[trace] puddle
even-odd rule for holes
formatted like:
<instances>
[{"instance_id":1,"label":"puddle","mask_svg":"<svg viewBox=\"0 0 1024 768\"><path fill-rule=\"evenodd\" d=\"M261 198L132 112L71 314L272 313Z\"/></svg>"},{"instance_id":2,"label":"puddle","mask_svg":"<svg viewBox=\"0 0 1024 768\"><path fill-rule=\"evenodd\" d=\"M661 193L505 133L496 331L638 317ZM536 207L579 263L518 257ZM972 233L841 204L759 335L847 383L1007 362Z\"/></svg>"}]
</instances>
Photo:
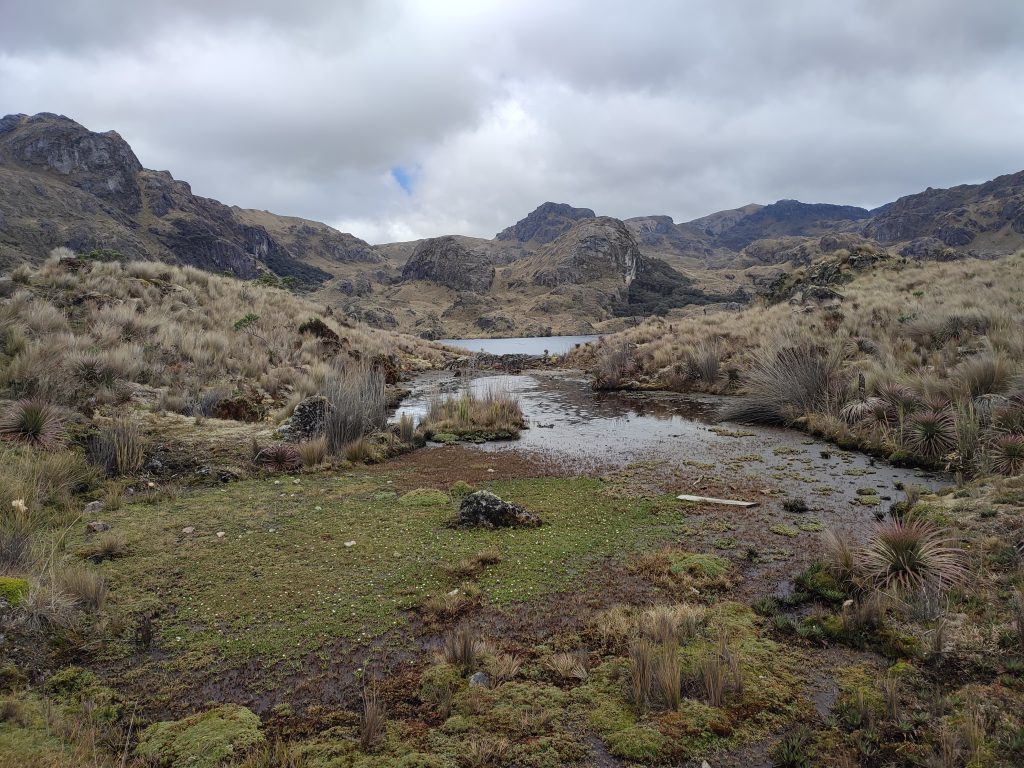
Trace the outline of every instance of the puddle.
<instances>
[{"instance_id":1,"label":"puddle","mask_svg":"<svg viewBox=\"0 0 1024 768\"><path fill-rule=\"evenodd\" d=\"M811 523L817 512L840 510L869 519L903 496L898 487L916 485L935 490L949 481L940 474L895 467L860 453L846 451L793 430L714 422L714 414L723 398L662 393L593 392L586 377L580 372L543 370L514 375L480 375L467 380L448 373L428 373L414 381L411 394L401 405L394 418L404 413L422 418L433 393L455 393L468 386L479 393L495 387L518 395L528 426L518 441L481 444L478 449L499 454L510 451L533 455L583 474L643 461L658 461L699 472L763 481L807 500L810 510L794 518Z\"/></svg>"}]
</instances>

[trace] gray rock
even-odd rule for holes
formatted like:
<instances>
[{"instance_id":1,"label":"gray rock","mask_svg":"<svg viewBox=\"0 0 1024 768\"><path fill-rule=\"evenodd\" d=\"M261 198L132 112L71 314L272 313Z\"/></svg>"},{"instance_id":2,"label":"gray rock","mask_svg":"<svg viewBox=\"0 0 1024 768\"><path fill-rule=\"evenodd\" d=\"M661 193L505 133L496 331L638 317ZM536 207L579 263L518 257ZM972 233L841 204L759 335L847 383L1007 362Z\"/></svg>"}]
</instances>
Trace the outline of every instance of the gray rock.
<instances>
[{"instance_id":1,"label":"gray rock","mask_svg":"<svg viewBox=\"0 0 1024 768\"><path fill-rule=\"evenodd\" d=\"M477 671L469 678L468 685L472 688L487 688L491 685L488 676L483 672Z\"/></svg>"},{"instance_id":2,"label":"gray rock","mask_svg":"<svg viewBox=\"0 0 1024 768\"><path fill-rule=\"evenodd\" d=\"M518 505L505 501L489 491L477 491L464 498L460 506L458 521L460 526L493 528L500 527L535 527L541 525L541 520Z\"/></svg>"},{"instance_id":3,"label":"gray rock","mask_svg":"<svg viewBox=\"0 0 1024 768\"><path fill-rule=\"evenodd\" d=\"M309 439L320 435L324 431L327 415L331 407L329 401L323 395L314 395L303 400L296 406L288 423L287 435L291 439L298 441Z\"/></svg>"},{"instance_id":4,"label":"gray rock","mask_svg":"<svg viewBox=\"0 0 1024 768\"><path fill-rule=\"evenodd\" d=\"M595 212L587 208L576 208L566 204L545 202L521 220L496 235L495 240L543 243L551 242L571 229L576 221L595 218Z\"/></svg>"},{"instance_id":5,"label":"gray rock","mask_svg":"<svg viewBox=\"0 0 1024 768\"><path fill-rule=\"evenodd\" d=\"M111 526L109 524L102 521L93 521L86 524L87 531L91 533L97 533L110 530Z\"/></svg>"},{"instance_id":6,"label":"gray rock","mask_svg":"<svg viewBox=\"0 0 1024 768\"><path fill-rule=\"evenodd\" d=\"M83 509L83 514L87 516L98 514L105 506L103 501L97 500L86 504Z\"/></svg>"},{"instance_id":7,"label":"gray rock","mask_svg":"<svg viewBox=\"0 0 1024 768\"><path fill-rule=\"evenodd\" d=\"M181 533L185 535L189 535L193 534L196 530L194 526L188 526L182 529Z\"/></svg>"},{"instance_id":8,"label":"gray rock","mask_svg":"<svg viewBox=\"0 0 1024 768\"><path fill-rule=\"evenodd\" d=\"M619 280L624 288L636 276L638 268L643 259L635 239L624 223L608 216L581 220L568 232L544 247L538 254L535 262L542 266L533 274L533 283L551 288L568 284L580 284L602 279Z\"/></svg>"},{"instance_id":9,"label":"gray rock","mask_svg":"<svg viewBox=\"0 0 1024 768\"><path fill-rule=\"evenodd\" d=\"M402 270L402 280L427 280L456 290L486 292L490 287L495 275L495 269L485 255L467 248L456 240L452 235L424 240L418 244Z\"/></svg>"}]
</instances>

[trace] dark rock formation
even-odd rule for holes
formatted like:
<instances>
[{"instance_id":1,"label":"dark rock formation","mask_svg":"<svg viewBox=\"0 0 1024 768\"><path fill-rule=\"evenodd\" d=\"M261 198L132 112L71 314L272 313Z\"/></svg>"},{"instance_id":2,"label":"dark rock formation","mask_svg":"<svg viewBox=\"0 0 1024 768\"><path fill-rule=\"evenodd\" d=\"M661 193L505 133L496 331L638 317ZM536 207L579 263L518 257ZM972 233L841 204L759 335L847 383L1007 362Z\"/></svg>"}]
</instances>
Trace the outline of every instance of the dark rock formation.
<instances>
[{"instance_id":1,"label":"dark rock formation","mask_svg":"<svg viewBox=\"0 0 1024 768\"><path fill-rule=\"evenodd\" d=\"M169 172L145 170L129 145L116 132L96 133L63 116L44 113L33 116L7 115L0 122L0 267L20 261L40 261L53 247L66 246L82 253L100 249L120 254L123 258L162 260L252 278L267 270L312 288L330 277L328 273L302 260L317 255L334 260L377 262L381 257L363 241L319 223L230 208L213 199L195 196L187 183L173 178Z\"/></svg>"},{"instance_id":2,"label":"dark rock formation","mask_svg":"<svg viewBox=\"0 0 1024 768\"><path fill-rule=\"evenodd\" d=\"M903 197L874 211L874 216L865 229L865 234L883 243L895 243L927 238L937 239L947 246L960 249L972 243L979 234L1002 232L1024 234L1024 171L1015 174L1005 175L983 184L958 186L946 189L928 189L919 193ZM1019 237L1006 238L1004 248L1014 250L1020 247ZM916 246L914 250L920 251L925 246ZM937 252L933 246L928 248L933 252Z\"/></svg>"},{"instance_id":3,"label":"dark rock formation","mask_svg":"<svg viewBox=\"0 0 1024 768\"><path fill-rule=\"evenodd\" d=\"M317 395L306 398L297 404L285 428L281 430L288 438L297 442L310 439L323 434L328 413L331 407L329 401L323 395Z\"/></svg>"},{"instance_id":4,"label":"dark rock formation","mask_svg":"<svg viewBox=\"0 0 1024 768\"><path fill-rule=\"evenodd\" d=\"M606 279L620 281L624 289L635 276L641 256L636 240L622 221L608 217L601 217L578 222L569 232L543 248L534 259L539 266L532 276L533 284L551 287L567 284L577 284Z\"/></svg>"},{"instance_id":5,"label":"dark rock formation","mask_svg":"<svg viewBox=\"0 0 1024 768\"><path fill-rule=\"evenodd\" d=\"M740 250L756 240L786 236L815 236L869 218L871 214L868 210L859 207L824 204L809 204L794 200L781 200L773 204L765 206L738 220L715 237L712 243L718 247Z\"/></svg>"},{"instance_id":6,"label":"dark rock formation","mask_svg":"<svg viewBox=\"0 0 1024 768\"><path fill-rule=\"evenodd\" d=\"M576 208L566 204L545 202L521 220L496 235L496 240L531 242L540 244L552 242L570 230L578 220L595 218L594 210L586 208Z\"/></svg>"},{"instance_id":7,"label":"dark rock formation","mask_svg":"<svg viewBox=\"0 0 1024 768\"><path fill-rule=\"evenodd\" d=\"M424 240L418 244L402 270L402 280L427 280L456 290L486 292L490 287L495 274L495 269L485 256L461 245L452 235Z\"/></svg>"},{"instance_id":8,"label":"dark rock formation","mask_svg":"<svg viewBox=\"0 0 1024 768\"><path fill-rule=\"evenodd\" d=\"M459 511L458 522L459 526L492 528L501 527L535 527L541 525L541 520L518 505L503 500L493 493L486 491L477 491L468 495L462 500Z\"/></svg>"}]
</instances>

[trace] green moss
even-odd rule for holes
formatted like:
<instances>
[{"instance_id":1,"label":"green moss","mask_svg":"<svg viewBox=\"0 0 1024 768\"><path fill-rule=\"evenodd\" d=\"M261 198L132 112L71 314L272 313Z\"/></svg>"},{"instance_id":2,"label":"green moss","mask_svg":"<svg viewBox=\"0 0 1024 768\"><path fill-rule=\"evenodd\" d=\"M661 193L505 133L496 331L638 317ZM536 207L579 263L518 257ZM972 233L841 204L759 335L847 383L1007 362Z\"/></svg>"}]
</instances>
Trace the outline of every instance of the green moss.
<instances>
[{"instance_id":1,"label":"green moss","mask_svg":"<svg viewBox=\"0 0 1024 768\"><path fill-rule=\"evenodd\" d=\"M435 442L448 445L458 443L460 440L460 436L456 434L448 432L439 432L431 435L429 439Z\"/></svg>"},{"instance_id":2,"label":"green moss","mask_svg":"<svg viewBox=\"0 0 1024 768\"><path fill-rule=\"evenodd\" d=\"M797 524L797 527L801 530L807 532L821 532L826 528L821 521L816 519L809 519L811 520L802 521Z\"/></svg>"},{"instance_id":3,"label":"green moss","mask_svg":"<svg viewBox=\"0 0 1024 768\"><path fill-rule=\"evenodd\" d=\"M79 697L88 689L97 685L97 678L93 673L80 667L72 666L61 670L50 676L45 682L43 688L47 695L59 700L66 700Z\"/></svg>"},{"instance_id":4,"label":"green moss","mask_svg":"<svg viewBox=\"0 0 1024 768\"><path fill-rule=\"evenodd\" d=\"M261 730L259 717L245 707L231 704L226 704L181 720L153 723L141 733L136 754L159 768L219 768L228 758L237 759L264 745L265 740Z\"/></svg>"},{"instance_id":5,"label":"green moss","mask_svg":"<svg viewBox=\"0 0 1024 768\"><path fill-rule=\"evenodd\" d=\"M458 501L476 490L473 486L462 480L458 480L449 488L449 493L452 498Z\"/></svg>"},{"instance_id":6,"label":"green moss","mask_svg":"<svg viewBox=\"0 0 1024 768\"><path fill-rule=\"evenodd\" d=\"M799 588L829 604L841 604L847 597L834 578L820 561L815 561L807 569L797 576L796 583Z\"/></svg>"},{"instance_id":7,"label":"green moss","mask_svg":"<svg viewBox=\"0 0 1024 768\"><path fill-rule=\"evenodd\" d=\"M29 583L27 579L8 576L0 576L0 599L4 600L13 607L17 607L21 605L27 597L29 592Z\"/></svg>"},{"instance_id":8,"label":"green moss","mask_svg":"<svg viewBox=\"0 0 1024 768\"><path fill-rule=\"evenodd\" d=\"M132 556L104 563L104 573L120 607L131 610L160 593L163 609L154 645L172 655L168 663L194 669L220 663L223 658L261 656L296 659L339 637L370 637L407 622L410 610L452 588L440 565L466 559L487 548L498 548L503 558L477 577L482 601L499 606L526 600L575 584L586 572L613 557L626 557L678 536L687 523L676 516L651 514L675 497L621 498L606 495L600 480L587 478L542 478L490 483L488 489L537 513L547 524L537 529L456 529L449 526L453 506L442 490L413 496L440 503L400 505L377 495L389 480L400 483L404 472L378 472L320 473L303 476L301 485L280 486L267 479L244 481L162 499L143 508L128 503L110 512L110 521L124 535ZM723 573L728 562L712 558L698 561ZM182 539L181 528L201 522L198 534ZM128 652L112 645L108 653Z\"/></svg>"},{"instance_id":9,"label":"green moss","mask_svg":"<svg viewBox=\"0 0 1024 768\"><path fill-rule=\"evenodd\" d=\"M450 664L439 664L427 668L421 675L420 679L419 696L424 703L435 704L449 699L456 693L466 687L466 683L458 668Z\"/></svg>"},{"instance_id":10,"label":"green moss","mask_svg":"<svg viewBox=\"0 0 1024 768\"><path fill-rule=\"evenodd\" d=\"M607 734L604 740L606 746L612 755L631 761L648 761L658 759L666 747L668 741L661 733L648 726L632 725Z\"/></svg>"},{"instance_id":11,"label":"green moss","mask_svg":"<svg viewBox=\"0 0 1024 768\"><path fill-rule=\"evenodd\" d=\"M799 535L799 531L794 527L790 525L781 523L776 523L770 527L770 532L789 538L793 538Z\"/></svg>"},{"instance_id":12,"label":"green moss","mask_svg":"<svg viewBox=\"0 0 1024 768\"><path fill-rule=\"evenodd\" d=\"M678 575L687 575L699 578L714 578L726 574L732 565L729 560L723 557L711 554L684 553L672 558L670 566L671 573Z\"/></svg>"},{"instance_id":13,"label":"green moss","mask_svg":"<svg viewBox=\"0 0 1024 768\"><path fill-rule=\"evenodd\" d=\"M23 672L14 664L9 662L2 662L0 665L0 692L6 692L19 689L27 683L27 678Z\"/></svg>"},{"instance_id":14,"label":"green moss","mask_svg":"<svg viewBox=\"0 0 1024 768\"><path fill-rule=\"evenodd\" d=\"M853 503L865 506L878 506L881 502L881 498L876 495L858 495L853 499Z\"/></svg>"},{"instance_id":15,"label":"green moss","mask_svg":"<svg viewBox=\"0 0 1024 768\"><path fill-rule=\"evenodd\" d=\"M403 506L428 507L446 505L450 503L451 499L445 492L435 489L422 488L410 491L399 498L398 503Z\"/></svg>"}]
</instances>

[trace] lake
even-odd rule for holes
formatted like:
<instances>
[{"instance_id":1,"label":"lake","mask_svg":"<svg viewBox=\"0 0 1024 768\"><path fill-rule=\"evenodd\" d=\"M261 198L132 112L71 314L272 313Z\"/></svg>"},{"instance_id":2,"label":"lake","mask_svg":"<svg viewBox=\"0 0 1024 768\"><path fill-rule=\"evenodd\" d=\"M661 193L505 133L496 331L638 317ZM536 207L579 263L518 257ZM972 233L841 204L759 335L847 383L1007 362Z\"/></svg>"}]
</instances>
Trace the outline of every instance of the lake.
<instances>
[{"instance_id":1,"label":"lake","mask_svg":"<svg viewBox=\"0 0 1024 768\"><path fill-rule=\"evenodd\" d=\"M481 338L459 339L441 339L439 343L473 352L482 352L494 355L542 355L546 352L551 355L563 355L578 345L598 340L598 335L579 335L574 336L525 337L515 338Z\"/></svg>"}]
</instances>

